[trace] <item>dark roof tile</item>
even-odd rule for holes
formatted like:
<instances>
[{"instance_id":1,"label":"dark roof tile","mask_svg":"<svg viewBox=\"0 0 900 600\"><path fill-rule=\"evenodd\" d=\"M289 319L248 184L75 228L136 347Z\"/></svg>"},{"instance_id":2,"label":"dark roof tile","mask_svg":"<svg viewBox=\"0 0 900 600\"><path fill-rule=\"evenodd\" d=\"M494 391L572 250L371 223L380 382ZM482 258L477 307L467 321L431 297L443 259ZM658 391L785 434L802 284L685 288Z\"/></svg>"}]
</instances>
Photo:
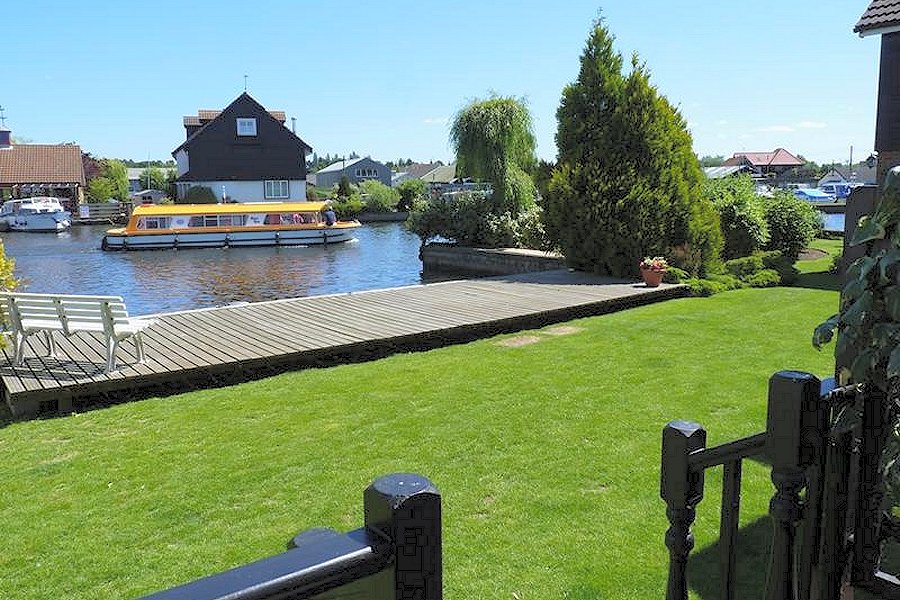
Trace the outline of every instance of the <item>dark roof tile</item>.
<instances>
[{"instance_id":1,"label":"dark roof tile","mask_svg":"<svg viewBox=\"0 0 900 600\"><path fill-rule=\"evenodd\" d=\"M900 26L900 0L872 0L869 6L855 26L854 31L860 33L861 35L874 30Z\"/></svg>"}]
</instances>

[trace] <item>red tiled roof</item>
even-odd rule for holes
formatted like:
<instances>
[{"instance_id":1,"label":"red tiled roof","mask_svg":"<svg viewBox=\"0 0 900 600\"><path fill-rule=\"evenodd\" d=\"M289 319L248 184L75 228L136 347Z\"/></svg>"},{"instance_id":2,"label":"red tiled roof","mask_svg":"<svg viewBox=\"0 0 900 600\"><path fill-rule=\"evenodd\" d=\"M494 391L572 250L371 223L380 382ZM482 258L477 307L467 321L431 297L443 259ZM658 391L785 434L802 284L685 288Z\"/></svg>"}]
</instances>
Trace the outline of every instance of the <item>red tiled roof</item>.
<instances>
[{"instance_id":1,"label":"red tiled roof","mask_svg":"<svg viewBox=\"0 0 900 600\"><path fill-rule=\"evenodd\" d=\"M854 31L863 35L867 32L871 32L882 29L900 26L900 0L872 0L868 8L854 27Z\"/></svg>"},{"instance_id":2,"label":"red tiled roof","mask_svg":"<svg viewBox=\"0 0 900 600\"><path fill-rule=\"evenodd\" d=\"M771 152L745 152L735 153L732 158L725 161L725 165L731 166L740 164L743 157L750 165L755 167L766 166L773 166L777 167L782 166L801 166L805 163L789 152L782 148L779 148Z\"/></svg>"},{"instance_id":3,"label":"red tiled roof","mask_svg":"<svg viewBox=\"0 0 900 600\"><path fill-rule=\"evenodd\" d=\"M64 145L23 144L0 150L0 185L11 185L33 183L78 183L83 186L85 184L81 150L79 146L70 144Z\"/></svg>"}]
</instances>

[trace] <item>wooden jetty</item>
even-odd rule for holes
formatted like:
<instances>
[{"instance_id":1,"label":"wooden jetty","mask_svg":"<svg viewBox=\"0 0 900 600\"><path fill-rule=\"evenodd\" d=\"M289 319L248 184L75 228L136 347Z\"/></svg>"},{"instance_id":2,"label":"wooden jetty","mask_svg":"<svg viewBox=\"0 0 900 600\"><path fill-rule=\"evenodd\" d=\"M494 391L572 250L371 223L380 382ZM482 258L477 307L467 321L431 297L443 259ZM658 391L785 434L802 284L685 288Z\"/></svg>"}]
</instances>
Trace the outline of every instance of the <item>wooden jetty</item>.
<instances>
[{"instance_id":1,"label":"wooden jetty","mask_svg":"<svg viewBox=\"0 0 900 600\"><path fill-rule=\"evenodd\" d=\"M390 289L281 300L157 315L158 321L144 332L147 363L137 364L133 343L126 339L119 348L119 371L104 373L104 343L97 334L77 333L70 337L57 336L58 358L48 357L39 335L29 338L24 366L13 367L10 347L0 351L0 370L4 400L16 419L53 411L67 412L84 405L109 403L246 381L294 369L368 360L397 352L422 350L614 311L686 295L684 286L665 285L649 289L641 283L600 277L566 270L558 270L481 279L461 280Z\"/></svg>"}]
</instances>

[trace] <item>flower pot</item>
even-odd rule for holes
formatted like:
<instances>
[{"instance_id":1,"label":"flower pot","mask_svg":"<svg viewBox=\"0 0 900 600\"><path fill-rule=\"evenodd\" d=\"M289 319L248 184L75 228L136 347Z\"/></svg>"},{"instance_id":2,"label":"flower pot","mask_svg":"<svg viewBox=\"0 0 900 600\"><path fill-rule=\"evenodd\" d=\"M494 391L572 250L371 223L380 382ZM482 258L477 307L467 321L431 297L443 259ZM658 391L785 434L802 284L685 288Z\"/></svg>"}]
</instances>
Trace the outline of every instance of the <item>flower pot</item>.
<instances>
[{"instance_id":1,"label":"flower pot","mask_svg":"<svg viewBox=\"0 0 900 600\"><path fill-rule=\"evenodd\" d=\"M655 271L651 269L641 269L641 273L644 281L647 287L658 287L662 281L665 271Z\"/></svg>"}]
</instances>

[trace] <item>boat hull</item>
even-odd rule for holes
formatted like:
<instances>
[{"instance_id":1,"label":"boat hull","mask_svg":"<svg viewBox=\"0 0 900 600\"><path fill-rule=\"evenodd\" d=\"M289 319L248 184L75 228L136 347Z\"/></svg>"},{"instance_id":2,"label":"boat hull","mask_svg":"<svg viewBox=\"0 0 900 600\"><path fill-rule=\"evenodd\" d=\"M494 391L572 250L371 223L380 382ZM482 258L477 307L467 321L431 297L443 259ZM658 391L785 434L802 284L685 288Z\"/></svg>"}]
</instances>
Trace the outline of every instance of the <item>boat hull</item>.
<instances>
[{"instance_id":1,"label":"boat hull","mask_svg":"<svg viewBox=\"0 0 900 600\"><path fill-rule=\"evenodd\" d=\"M11 231L22 232L49 233L61 232L67 230L71 225L71 221L67 214L63 215L56 213L42 213L38 214L22 215L3 219L7 224Z\"/></svg>"},{"instance_id":2,"label":"boat hull","mask_svg":"<svg viewBox=\"0 0 900 600\"><path fill-rule=\"evenodd\" d=\"M182 232L105 234L101 247L105 250L154 250L178 248L207 248L320 245L345 242L353 239L353 228L329 228L282 230L267 230L224 232Z\"/></svg>"}]
</instances>

